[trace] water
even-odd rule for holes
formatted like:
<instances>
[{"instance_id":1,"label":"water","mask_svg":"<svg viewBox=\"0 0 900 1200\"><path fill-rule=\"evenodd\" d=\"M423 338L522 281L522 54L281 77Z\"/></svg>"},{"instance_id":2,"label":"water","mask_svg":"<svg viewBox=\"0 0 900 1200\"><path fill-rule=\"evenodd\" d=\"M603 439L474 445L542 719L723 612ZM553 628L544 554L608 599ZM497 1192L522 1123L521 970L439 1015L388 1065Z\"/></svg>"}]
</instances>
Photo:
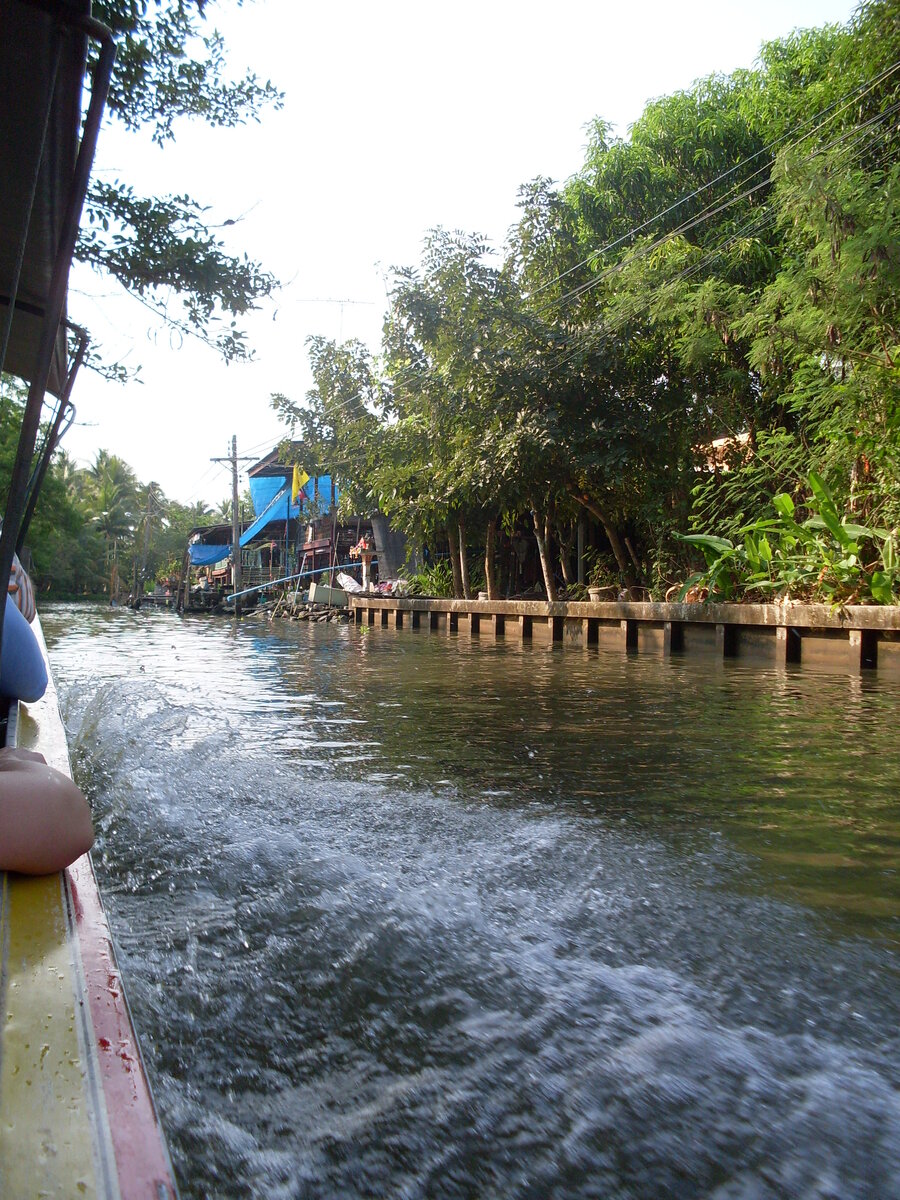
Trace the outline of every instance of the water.
<instances>
[{"instance_id":1,"label":"water","mask_svg":"<svg viewBox=\"0 0 900 1200\"><path fill-rule=\"evenodd\" d=\"M95 857L155 1092L184 1197L346 1198L367 1197L662 1198L900 1198L900 771L896 719L900 689L871 680L490 644L416 631L180 619L170 614L59 607L44 616L78 780L91 796L99 836Z\"/></svg>"}]
</instances>

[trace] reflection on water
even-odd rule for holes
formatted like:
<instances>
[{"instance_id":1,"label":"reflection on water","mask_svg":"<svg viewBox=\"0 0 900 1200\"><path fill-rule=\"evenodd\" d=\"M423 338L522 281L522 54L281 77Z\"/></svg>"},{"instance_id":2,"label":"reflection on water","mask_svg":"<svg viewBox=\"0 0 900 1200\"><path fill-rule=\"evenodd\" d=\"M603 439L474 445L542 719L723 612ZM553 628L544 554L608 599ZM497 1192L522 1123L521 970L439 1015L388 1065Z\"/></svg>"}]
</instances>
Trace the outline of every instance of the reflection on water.
<instances>
[{"instance_id":1,"label":"reflection on water","mask_svg":"<svg viewBox=\"0 0 900 1200\"><path fill-rule=\"evenodd\" d=\"M181 621L174 616L61 607L44 617L79 779L92 796L100 836L95 856L184 1196L242 1197L900 1197L900 1125L897 976L900 930L900 761L896 741L897 688L872 681L487 644L419 632L312 625Z\"/></svg>"}]
</instances>

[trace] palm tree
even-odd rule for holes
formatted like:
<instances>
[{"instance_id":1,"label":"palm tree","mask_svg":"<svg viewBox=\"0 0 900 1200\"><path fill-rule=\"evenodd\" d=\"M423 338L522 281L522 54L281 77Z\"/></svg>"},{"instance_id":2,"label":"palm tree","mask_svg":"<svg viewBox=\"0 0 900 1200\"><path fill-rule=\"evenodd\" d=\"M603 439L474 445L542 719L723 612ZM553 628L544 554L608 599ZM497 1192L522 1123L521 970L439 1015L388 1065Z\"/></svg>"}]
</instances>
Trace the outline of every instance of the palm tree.
<instances>
[{"instance_id":1,"label":"palm tree","mask_svg":"<svg viewBox=\"0 0 900 1200\"><path fill-rule=\"evenodd\" d=\"M215 520L224 523L231 523L233 510L233 502L231 497L225 497L218 505L212 515Z\"/></svg>"},{"instance_id":2,"label":"palm tree","mask_svg":"<svg viewBox=\"0 0 900 1200\"><path fill-rule=\"evenodd\" d=\"M137 511L139 506L138 483L133 471L124 461L104 450L99 450L94 465L88 471L95 515L93 520L97 528L103 535L106 542L106 559L110 574L110 598L116 598L118 587L118 571L119 543L133 537L138 518Z\"/></svg>"}]
</instances>

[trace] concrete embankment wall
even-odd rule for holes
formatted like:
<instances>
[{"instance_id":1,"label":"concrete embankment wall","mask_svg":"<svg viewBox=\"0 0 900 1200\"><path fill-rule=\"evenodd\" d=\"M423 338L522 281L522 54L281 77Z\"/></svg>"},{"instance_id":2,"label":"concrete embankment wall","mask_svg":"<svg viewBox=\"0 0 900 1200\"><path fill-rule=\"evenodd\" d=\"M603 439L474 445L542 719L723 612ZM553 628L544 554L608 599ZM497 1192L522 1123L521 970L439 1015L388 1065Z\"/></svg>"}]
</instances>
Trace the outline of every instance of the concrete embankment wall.
<instances>
[{"instance_id":1,"label":"concrete embankment wall","mask_svg":"<svg viewBox=\"0 0 900 1200\"><path fill-rule=\"evenodd\" d=\"M851 606L837 610L825 605L771 605L559 602L430 600L352 595L349 599L354 619L360 625L512 640L527 645L576 649L603 648L622 652L734 658L763 665L796 664L805 669L847 673L877 672L878 676L900 680L900 608Z\"/></svg>"}]
</instances>

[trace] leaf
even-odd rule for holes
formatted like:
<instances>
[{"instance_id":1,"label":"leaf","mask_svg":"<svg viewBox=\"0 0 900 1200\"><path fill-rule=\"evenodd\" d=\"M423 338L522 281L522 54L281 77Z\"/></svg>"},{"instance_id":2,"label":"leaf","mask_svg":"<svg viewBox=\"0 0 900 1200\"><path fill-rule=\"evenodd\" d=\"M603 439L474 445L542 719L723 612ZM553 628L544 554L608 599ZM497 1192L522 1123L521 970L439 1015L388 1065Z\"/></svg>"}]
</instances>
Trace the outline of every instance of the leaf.
<instances>
[{"instance_id":1,"label":"leaf","mask_svg":"<svg viewBox=\"0 0 900 1200\"><path fill-rule=\"evenodd\" d=\"M894 597L891 577L884 572L876 570L872 573L870 584L870 590L873 598L880 603L890 605L894 603Z\"/></svg>"},{"instance_id":2,"label":"leaf","mask_svg":"<svg viewBox=\"0 0 900 1200\"><path fill-rule=\"evenodd\" d=\"M772 498L772 503L778 513L782 516L790 520L794 520L795 511L795 507L791 496L786 493L779 493Z\"/></svg>"},{"instance_id":3,"label":"leaf","mask_svg":"<svg viewBox=\"0 0 900 1200\"><path fill-rule=\"evenodd\" d=\"M760 571L761 560L756 541L751 533L747 532L744 537L744 548L747 560L754 572Z\"/></svg>"},{"instance_id":4,"label":"leaf","mask_svg":"<svg viewBox=\"0 0 900 1200\"><path fill-rule=\"evenodd\" d=\"M866 526L845 522L843 528L851 538L857 541L864 539L887 536L886 531L875 530Z\"/></svg>"},{"instance_id":5,"label":"leaf","mask_svg":"<svg viewBox=\"0 0 900 1200\"><path fill-rule=\"evenodd\" d=\"M728 539L705 534L677 534L678 539L703 549L711 549L720 554L734 549L734 544Z\"/></svg>"},{"instance_id":6,"label":"leaf","mask_svg":"<svg viewBox=\"0 0 900 1200\"><path fill-rule=\"evenodd\" d=\"M836 511L834 500L823 478L816 471L810 471L808 478L809 485L813 493L820 505L830 506L832 510Z\"/></svg>"},{"instance_id":7,"label":"leaf","mask_svg":"<svg viewBox=\"0 0 900 1200\"><path fill-rule=\"evenodd\" d=\"M804 529L827 529L837 543L843 547L848 546L851 540L834 510L823 509L809 518L803 524Z\"/></svg>"},{"instance_id":8,"label":"leaf","mask_svg":"<svg viewBox=\"0 0 900 1200\"><path fill-rule=\"evenodd\" d=\"M706 572L698 572L688 578L683 584L678 595L678 603L684 602L686 596L691 589L698 585L706 584Z\"/></svg>"}]
</instances>

